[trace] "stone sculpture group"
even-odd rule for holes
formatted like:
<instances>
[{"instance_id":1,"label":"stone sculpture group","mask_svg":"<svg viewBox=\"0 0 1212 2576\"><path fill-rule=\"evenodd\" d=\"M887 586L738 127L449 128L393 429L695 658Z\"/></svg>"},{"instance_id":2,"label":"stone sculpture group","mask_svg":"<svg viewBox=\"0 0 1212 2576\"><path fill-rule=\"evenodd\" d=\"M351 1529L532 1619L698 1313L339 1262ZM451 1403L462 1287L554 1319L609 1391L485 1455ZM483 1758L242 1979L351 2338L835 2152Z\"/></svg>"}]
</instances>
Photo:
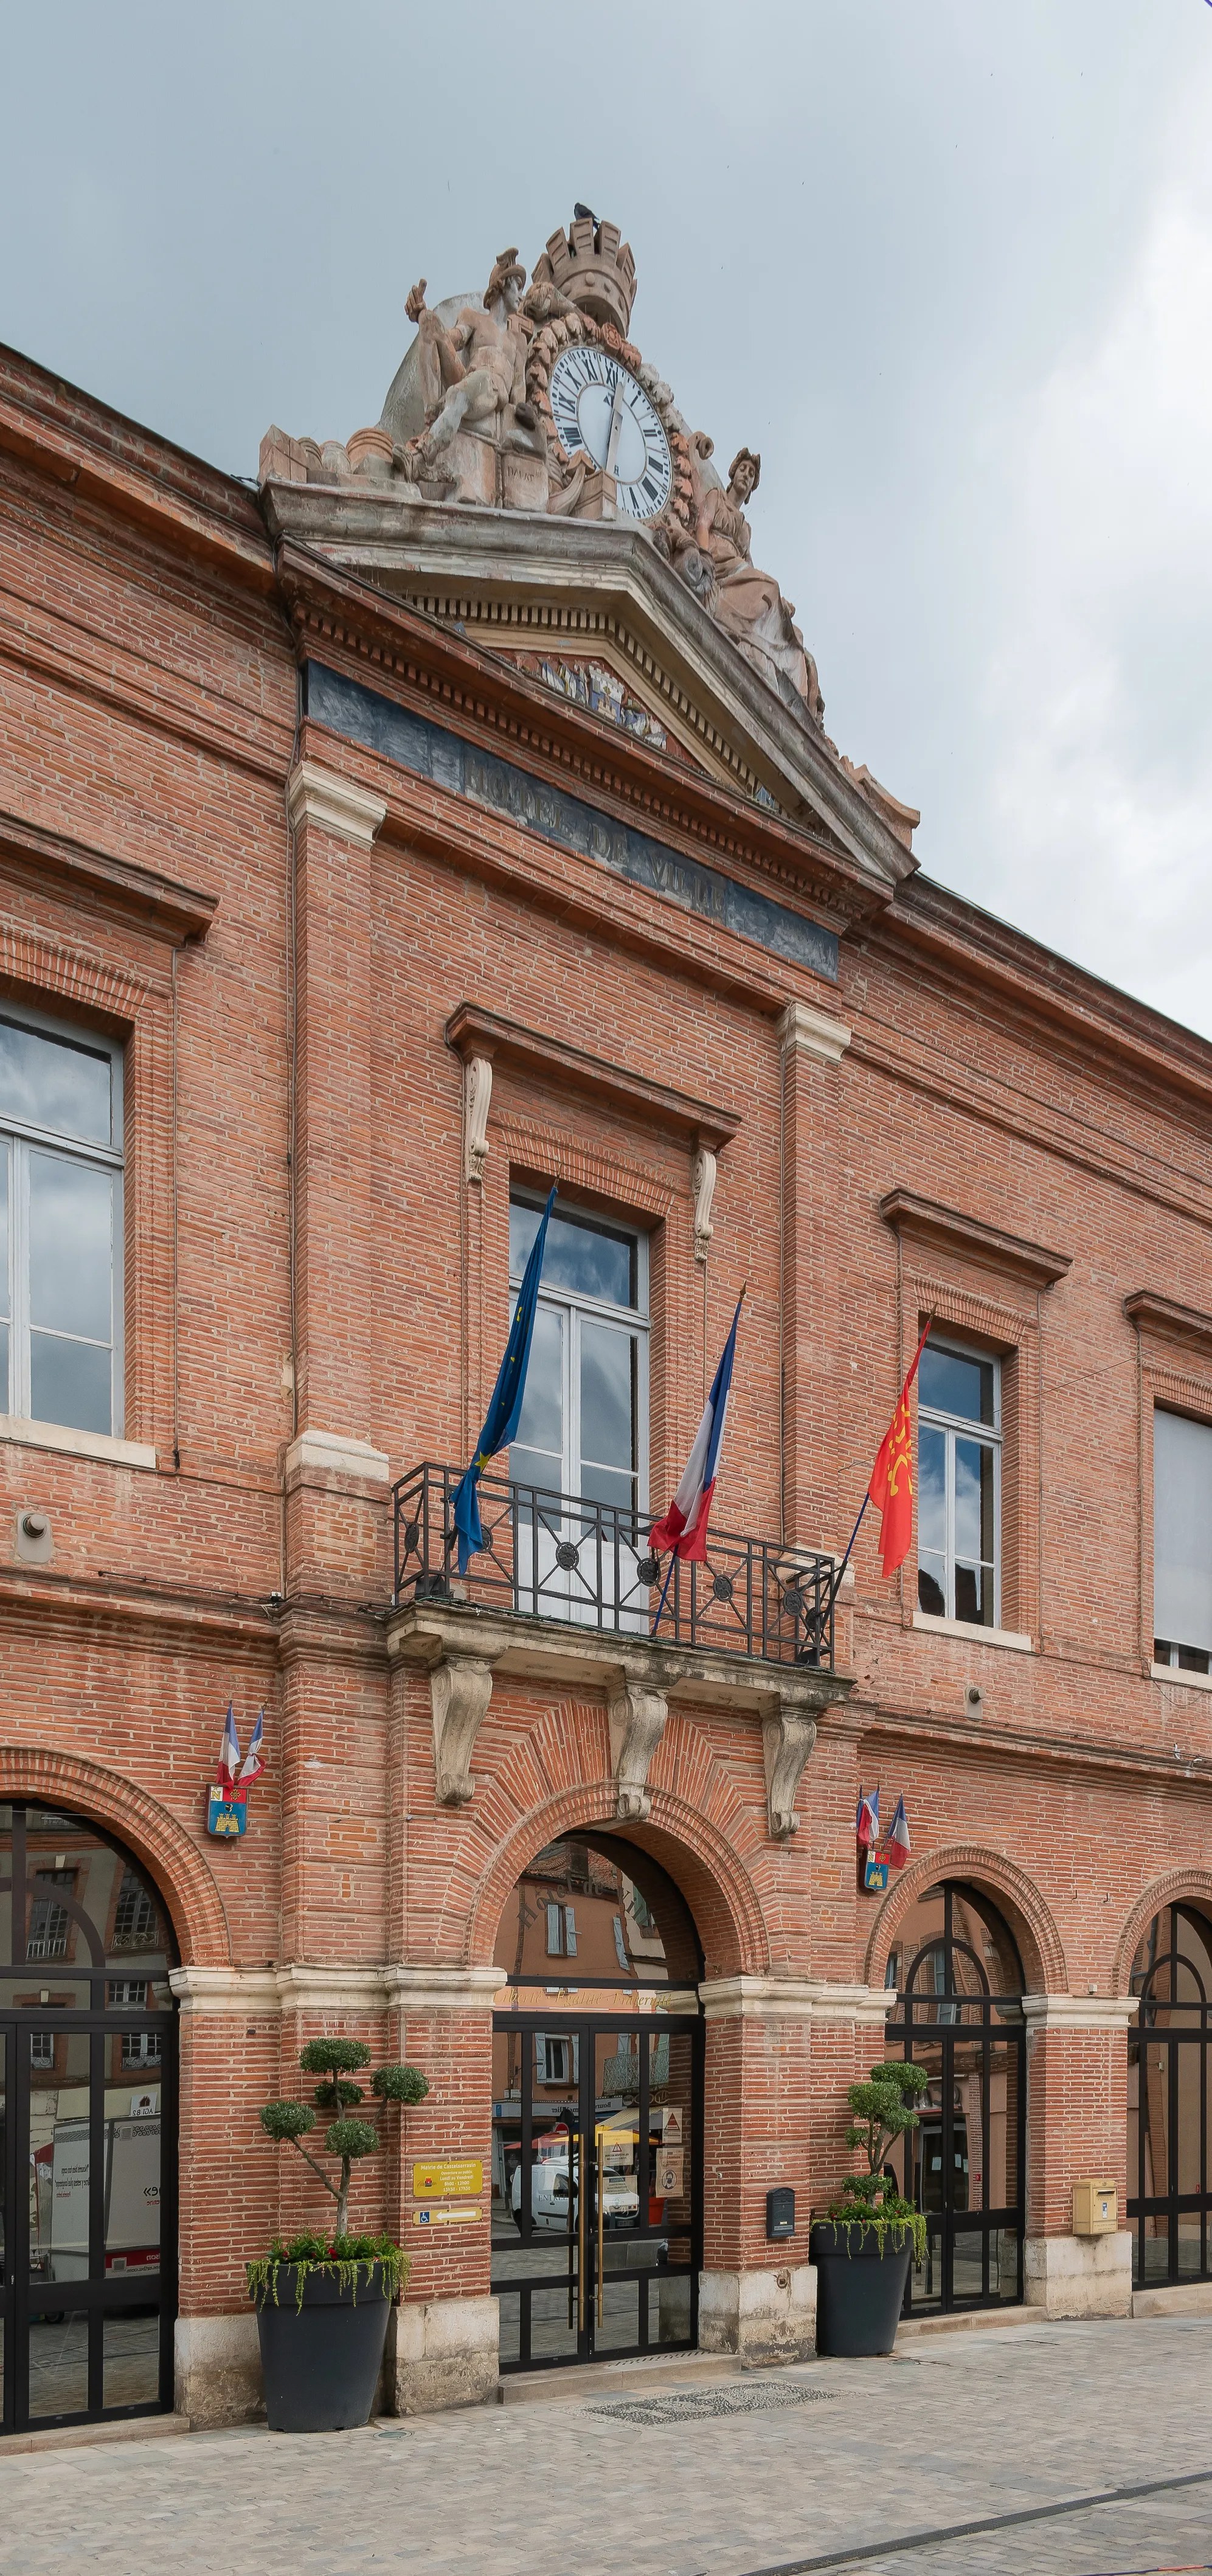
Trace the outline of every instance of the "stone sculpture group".
<instances>
[{"instance_id":1,"label":"stone sculpture group","mask_svg":"<svg viewBox=\"0 0 1212 2576\"><path fill-rule=\"evenodd\" d=\"M777 580L754 565L747 509L760 483L761 458L744 446L733 460L726 486L713 463L713 439L688 429L666 384L627 337L636 283L634 261L616 228L579 209L571 228L552 235L527 287L526 271L512 246L498 254L482 296L452 297L431 308L424 277L411 289L404 308L416 333L389 391L379 424L341 442L292 441L272 431L263 448L263 479L270 479L284 448L301 461L308 482L375 490L406 503L446 502L594 520L614 518L616 488L609 473L564 449L548 397L552 370L564 348L600 347L634 378L658 412L674 468L666 504L648 521L629 518L674 568L698 601L778 695L790 685L817 724L824 715L816 667Z\"/></svg>"}]
</instances>

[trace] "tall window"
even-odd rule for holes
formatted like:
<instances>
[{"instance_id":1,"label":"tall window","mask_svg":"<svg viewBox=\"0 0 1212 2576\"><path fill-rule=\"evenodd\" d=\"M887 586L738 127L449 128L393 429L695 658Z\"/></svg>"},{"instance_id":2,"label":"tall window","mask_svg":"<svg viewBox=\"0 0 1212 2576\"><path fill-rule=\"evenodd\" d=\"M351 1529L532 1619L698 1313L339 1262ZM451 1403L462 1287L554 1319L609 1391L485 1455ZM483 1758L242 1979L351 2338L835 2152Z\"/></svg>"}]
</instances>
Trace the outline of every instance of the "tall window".
<instances>
[{"instance_id":1,"label":"tall window","mask_svg":"<svg viewBox=\"0 0 1212 2576\"><path fill-rule=\"evenodd\" d=\"M1180 1669L1208 1672L1212 1663L1212 1426L1158 1409L1154 1416L1154 1473L1155 1661Z\"/></svg>"},{"instance_id":2,"label":"tall window","mask_svg":"<svg viewBox=\"0 0 1212 2576\"><path fill-rule=\"evenodd\" d=\"M1000 1491L1001 1439L1000 1366L996 1360L931 1338L922 1355L919 1376L918 1490L919 1547L918 1600L921 1611L987 1627L1000 1625Z\"/></svg>"},{"instance_id":3,"label":"tall window","mask_svg":"<svg viewBox=\"0 0 1212 2576\"><path fill-rule=\"evenodd\" d=\"M647 1509L648 1282L646 1238L574 1214L554 1212L549 1227L522 1418L509 1456L513 1482L633 1511ZM510 1209L511 1280L519 1282L540 1221L541 1208L518 1198Z\"/></svg>"},{"instance_id":4,"label":"tall window","mask_svg":"<svg viewBox=\"0 0 1212 2576\"><path fill-rule=\"evenodd\" d=\"M122 1430L121 1365L122 1116L120 1051L102 1039L55 1029L50 1022L0 1015L0 1409L19 1417L108 1435Z\"/></svg>"}]
</instances>

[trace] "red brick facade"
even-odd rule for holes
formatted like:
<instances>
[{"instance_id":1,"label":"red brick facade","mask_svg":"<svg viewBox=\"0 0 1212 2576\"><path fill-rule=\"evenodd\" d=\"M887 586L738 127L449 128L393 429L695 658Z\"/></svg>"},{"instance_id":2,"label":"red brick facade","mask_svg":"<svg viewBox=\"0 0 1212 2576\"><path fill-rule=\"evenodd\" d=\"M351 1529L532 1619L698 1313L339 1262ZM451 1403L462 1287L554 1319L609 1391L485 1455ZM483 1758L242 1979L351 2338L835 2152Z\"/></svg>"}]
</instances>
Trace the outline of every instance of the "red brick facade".
<instances>
[{"instance_id":1,"label":"red brick facade","mask_svg":"<svg viewBox=\"0 0 1212 2576\"><path fill-rule=\"evenodd\" d=\"M886 1584L867 1528L841 1606L838 1665L855 1687L821 1714L790 1840L769 1831L760 1710L676 1696L650 1770L651 1816L623 1829L660 1859L691 1905L707 1961L704 2269L761 2273L771 2183L818 2207L843 2166L844 2086L879 2053L885 1959L914 1897L945 1876L986 1890L1016 1934L1029 1995L1069 2000L1031 2025L1027 2239L1067 2238L1073 2180L1095 2172L1126 2186L1126 2004L1134 1945L1164 1901L1212 1902L1202 1782L1212 1749L1208 1690L1152 1676L1151 1409L1155 1399L1212 1421L1210 1049L908 870L878 892L834 832L787 820L549 696L532 673L340 571L274 544L250 494L10 356L1 363L0 994L123 1040L126 1074L124 1444L82 1455L0 1429L8 1534L0 1543L5 1702L0 1792L57 1800L121 1833L164 1892L182 1960L181 2317L241 2311L244 2258L319 2206L302 2167L263 2138L255 2114L314 2030L348 2029L425 2066L432 2088L394 2152L361 2178L363 2213L408 2233L413 2154L490 2152L489 1978L498 1918L523 1865L556 1834L616 1816L606 1689L496 1676L464 1805L437 1804L429 1675L390 1651L391 1481L419 1460L466 1458L508 1328L509 1180L540 1181L651 1231L653 1502L673 1491L741 1283L749 1284L719 1505L729 1529L840 1552L927 1313L1004 1359L1003 1633L914 1626L913 1562ZM308 658L838 931L837 984L300 714L297 663ZM497 1057L483 1183L463 1177L463 1067L443 1033L460 1002L740 1120L720 1157L708 1262L696 1262L688 1138L645 1097ZM206 1793L228 1697L244 1721L264 1702L269 1765L241 1843L207 1839ZM881 1903L855 1892L855 1797L876 1778L910 1810L913 1862ZM409 2305L486 2296L486 2234L447 2228L416 2248ZM50 1516L51 1563L23 1563L12 1533L32 1505ZM1186 1327L1123 1305L1139 1289L1194 1312ZM304 764L356 793L348 805L298 788Z\"/></svg>"}]
</instances>

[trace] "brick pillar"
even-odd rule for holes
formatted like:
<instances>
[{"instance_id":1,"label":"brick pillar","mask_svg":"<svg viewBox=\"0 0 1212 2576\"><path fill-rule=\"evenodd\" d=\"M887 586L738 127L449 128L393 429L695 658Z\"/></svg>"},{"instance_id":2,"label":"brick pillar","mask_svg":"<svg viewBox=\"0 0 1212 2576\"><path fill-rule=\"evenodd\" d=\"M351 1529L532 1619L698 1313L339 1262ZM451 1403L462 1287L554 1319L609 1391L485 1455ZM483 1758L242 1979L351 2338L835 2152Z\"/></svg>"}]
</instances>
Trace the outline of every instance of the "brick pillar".
<instances>
[{"instance_id":1,"label":"brick pillar","mask_svg":"<svg viewBox=\"0 0 1212 2576\"><path fill-rule=\"evenodd\" d=\"M1023 2006L1027 2025L1027 2219L1025 2281L1027 2302L1058 2318L1132 2313L1132 2237L1126 2226L1127 2166L1127 2033L1138 2012L1136 1998L1061 1995L1026 1995ZM1113 2183L1119 2194L1120 2228L1099 2236L1079 2238L1073 2230L1073 2184L1084 2178Z\"/></svg>"},{"instance_id":2,"label":"brick pillar","mask_svg":"<svg viewBox=\"0 0 1212 2576\"><path fill-rule=\"evenodd\" d=\"M287 1589L362 1589L383 1579L383 1498L389 1462L373 1445L372 1304L374 1289L373 1133L377 1114L372 1062L373 1013L371 852L386 806L340 774L304 760L292 772L287 792L295 849L296 967L294 1166L295 1255L294 1281L298 1432L287 1453Z\"/></svg>"},{"instance_id":3,"label":"brick pillar","mask_svg":"<svg viewBox=\"0 0 1212 2576\"><path fill-rule=\"evenodd\" d=\"M263 2409L257 2321L248 2296L245 2263L266 2250L279 2224L280 2150L266 2137L258 2119L263 2104L281 2093L278 1990L275 1971L185 1966L170 1972L178 2004L180 2049L179 2234L179 2304L175 2332L175 2408L199 2426L250 2420Z\"/></svg>"},{"instance_id":4,"label":"brick pillar","mask_svg":"<svg viewBox=\"0 0 1212 2576\"><path fill-rule=\"evenodd\" d=\"M388 1994L397 2034L390 2053L419 2067L430 2083L427 2098L404 2112L396 2196L388 2224L410 2256L410 2282L395 2321L394 2350L389 2346L389 2407L402 2415L482 2401L498 2382L499 2304L490 2294L492 2151L492 2011L501 1973L491 1966L405 1966L388 1971ZM429 2198L413 2191L414 2166L424 2159L480 2164L482 2185ZM440 2213L452 2210L467 2213L451 2221Z\"/></svg>"},{"instance_id":5,"label":"brick pillar","mask_svg":"<svg viewBox=\"0 0 1212 2576\"><path fill-rule=\"evenodd\" d=\"M838 1454L839 1354L835 1344L840 1321L835 1262L831 1255L830 1212L836 1202L836 1169L841 1122L839 1064L852 1036L848 1026L803 1003L792 1003L778 1024L782 1058L783 1178L782 1281L784 1528L787 1543L808 1547L845 1543L835 1530L837 1506L834 1484Z\"/></svg>"},{"instance_id":6,"label":"brick pillar","mask_svg":"<svg viewBox=\"0 0 1212 2576\"><path fill-rule=\"evenodd\" d=\"M826 2174L831 2188L847 2159L841 2142L846 2118L845 2092L872 2043L879 2052L889 1997L869 1989L787 1977L743 1976L711 1981L703 1989L707 2027L704 2138L704 2265L700 2285L699 2343L702 2349L736 2351L752 2364L807 2357L815 2348L815 2271L807 2259L811 2208L829 2195L817 2183ZM796 2192L796 2237L772 2244L766 2237L766 2194L781 2185Z\"/></svg>"}]
</instances>

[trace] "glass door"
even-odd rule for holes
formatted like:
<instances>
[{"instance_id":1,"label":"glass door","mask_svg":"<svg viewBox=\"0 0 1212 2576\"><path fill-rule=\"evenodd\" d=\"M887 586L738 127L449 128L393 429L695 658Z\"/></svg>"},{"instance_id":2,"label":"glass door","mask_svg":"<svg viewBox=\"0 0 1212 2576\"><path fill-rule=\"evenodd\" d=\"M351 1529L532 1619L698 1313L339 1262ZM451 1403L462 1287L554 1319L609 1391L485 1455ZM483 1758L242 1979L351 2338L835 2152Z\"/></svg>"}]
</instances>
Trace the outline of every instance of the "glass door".
<instances>
[{"instance_id":1,"label":"glass door","mask_svg":"<svg viewBox=\"0 0 1212 2576\"><path fill-rule=\"evenodd\" d=\"M499 2014L494 2020L493 2291L500 2301L500 2367L508 2371L693 2347L697 2337L697 2282L701 2256L702 2021L686 2016L582 2016Z\"/></svg>"},{"instance_id":2,"label":"glass door","mask_svg":"<svg viewBox=\"0 0 1212 2576\"><path fill-rule=\"evenodd\" d=\"M1139 2287L1208 2278L1212 2265L1212 2059L1209 2048L1212 1986L1212 1927L1191 1909L1173 1906L1154 1920L1134 1961L1132 1984L1140 1999L1139 2020L1128 2041L1128 2221L1134 2233L1134 2276Z\"/></svg>"},{"instance_id":3,"label":"glass door","mask_svg":"<svg viewBox=\"0 0 1212 2576\"><path fill-rule=\"evenodd\" d=\"M929 2085L919 2104L919 2125L893 2144L886 2170L927 2219L925 2258L910 2270L906 2303L912 2313L1021 2302L1025 2209L1025 2028L1020 1997L1021 1973L1009 1930L985 1898L959 1885L929 1890L905 1924L903 1946L892 1954L888 1971L901 1990L887 2033L887 2055L904 2056L925 2069Z\"/></svg>"},{"instance_id":4,"label":"glass door","mask_svg":"<svg viewBox=\"0 0 1212 2576\"><path fill-rule=\"evenodd\" d=\"M156 1896L134 1860L81 1818L19 1802L0 1809L0 1911L0 2068L3 2074L3 2422L8 2431L172 2408L176 2279L177 2019L168 1982L168 1926Z\"/></svg>"}]
</instances>

